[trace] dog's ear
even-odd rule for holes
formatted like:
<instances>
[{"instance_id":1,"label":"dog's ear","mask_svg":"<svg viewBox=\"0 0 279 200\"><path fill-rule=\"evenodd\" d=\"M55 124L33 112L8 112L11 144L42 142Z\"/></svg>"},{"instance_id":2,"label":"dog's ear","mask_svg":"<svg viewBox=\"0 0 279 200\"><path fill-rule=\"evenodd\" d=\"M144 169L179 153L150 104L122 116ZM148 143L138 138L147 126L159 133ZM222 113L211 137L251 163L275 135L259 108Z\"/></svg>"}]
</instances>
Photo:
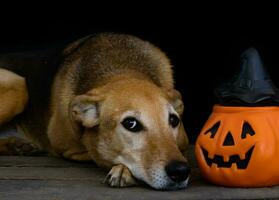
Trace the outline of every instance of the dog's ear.
<instances>
[{"instance_id":1,"label":"dog's ear","mask_svg":"<svg viewBox=\"0 0 279 200\"><path fill-rule=\"evenodd\" d=\"M70 109L69 109L72 120L76 121L78 123L87 128L93 128L93 127L98 125L99 123L100 109L100 105L102 98L98 95L94 93L91 93L93 92L82 95L76 96L73 100L70 105Z\"/></svg>"},{"instance_id":2,"label":"dog's ear","mask_svg":"<svg viewBox=\"0 0 279 200\"><path fill-rule=\"evenodd\" d=\"M184 110L184 106L180 92L174 89L170 89L166 91L168 98L170 102L173 106L176 111L180 116L182 115Z\"/></svg>"}]
</instances>

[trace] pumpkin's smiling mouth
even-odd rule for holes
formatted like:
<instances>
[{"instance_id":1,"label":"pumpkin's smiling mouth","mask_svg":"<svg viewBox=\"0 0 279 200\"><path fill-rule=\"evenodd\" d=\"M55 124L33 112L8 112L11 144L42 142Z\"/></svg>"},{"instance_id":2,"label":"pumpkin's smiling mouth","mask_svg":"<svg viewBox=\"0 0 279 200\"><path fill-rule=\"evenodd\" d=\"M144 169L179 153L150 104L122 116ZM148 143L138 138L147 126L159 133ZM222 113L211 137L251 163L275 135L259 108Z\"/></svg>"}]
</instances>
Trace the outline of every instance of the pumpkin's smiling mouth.
<instances>
[{"instance_id":1,"label":"pumpkin's smiling mouth","mask_svg":"<svg viewBox=\"0 0 279 200\"><path fill-rule=\"evenodd\" d=\"M208 151L203 148L201 148L205 159L207 164L207 165L211 167L213 162L214 163L217 164L217 167L222 168L230 168L233 163L236 163L237 168L240 169L246 169L248 165L252 154L254 149L255 145L254 145L247 151L245 155L245 159L240 159L240 156L238 155L231 155L229 159L229 161L225 162L222 155L214 155L214 158L212 159L208 157Z\"/></svg>"}]
</instances>

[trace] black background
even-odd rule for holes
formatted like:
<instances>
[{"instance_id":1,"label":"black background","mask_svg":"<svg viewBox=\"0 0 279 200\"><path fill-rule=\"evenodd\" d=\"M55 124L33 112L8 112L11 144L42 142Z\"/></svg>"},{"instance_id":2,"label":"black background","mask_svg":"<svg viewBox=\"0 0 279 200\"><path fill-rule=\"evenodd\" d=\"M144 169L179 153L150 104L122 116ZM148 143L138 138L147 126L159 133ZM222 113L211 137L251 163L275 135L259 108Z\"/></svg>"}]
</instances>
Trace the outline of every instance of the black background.
<instances>
[{"instance_id":1,"label":"black background","mask_svg":"<svg viewBox=\"0 0 279 200\"><path fill-rule=\"evenodd\" d=\"M142 2L124 3L120 6L106 1L103 6L92 3L72 4L65 2L61 5L47 5L41 2L29 5L19 5L15 1L14 5L2 8L0 23L0 53L46 48L60 44L64 44L89 34L100 32L116 32L132 34L150 41L161 48L170 57L174 67L176 83L176 88L181 91L185 104L184 124L191 140L193 142L209 115L214 104L218 102L213 93L214 88L227 79L237 70L239 63L239 57L242 51L251 46L256 47L260 52L268 70L275 84L279 86L279 74L277 70L279 66L278 31L279 22L275 5L267 5L251 3L246 5L240 4L229 4L225 5L220 3L208 4L197 1L197 5L169 3L163 5L159 2L154 5Z\"/></svg>"}]
</instances>

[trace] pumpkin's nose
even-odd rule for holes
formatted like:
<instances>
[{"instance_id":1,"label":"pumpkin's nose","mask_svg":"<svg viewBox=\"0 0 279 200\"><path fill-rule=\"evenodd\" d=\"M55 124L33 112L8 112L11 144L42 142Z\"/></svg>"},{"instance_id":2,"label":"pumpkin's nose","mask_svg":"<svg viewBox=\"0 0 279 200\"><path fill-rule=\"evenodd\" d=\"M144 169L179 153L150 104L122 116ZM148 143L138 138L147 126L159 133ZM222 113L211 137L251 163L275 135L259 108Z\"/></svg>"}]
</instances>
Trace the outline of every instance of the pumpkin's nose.
<instances>
[{"instance_id":1,"label":"pumpkin's nose","mask_svg":"<svg viewBox=\"0 0 279 200\"><path fill-rule=\"evenodd\" d=\"M188 177L191 171L189 166L188 163L180 161L171 161L165 168L165 170L169 178L173 181L178 183L179 182L185 181Z\"/></svg>"},{"instance_id":2,"label":"pumpkin's nose","mask_svg":"<svg viewBox=\"0 0 279 200\"><path fill-rule=\"evenodd\" d=\"M234 144L234 140L232 135L231 132L228 132L223 143L223 146L233 146Z\"/></svg>"}]
</instances>

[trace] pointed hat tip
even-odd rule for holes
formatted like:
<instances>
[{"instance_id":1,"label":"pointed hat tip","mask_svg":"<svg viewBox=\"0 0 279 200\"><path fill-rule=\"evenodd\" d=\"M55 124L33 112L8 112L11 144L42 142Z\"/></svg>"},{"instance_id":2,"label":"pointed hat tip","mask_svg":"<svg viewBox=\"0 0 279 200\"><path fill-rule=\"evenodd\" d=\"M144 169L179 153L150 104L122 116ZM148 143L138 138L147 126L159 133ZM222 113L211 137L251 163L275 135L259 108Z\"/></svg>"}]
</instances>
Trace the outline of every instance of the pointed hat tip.
<instances>
[{"instance_id":1,"label":"pointed hat tip","mask_svg":"<svg viewBox=\"0 0 279 200\"><path fill-rule=\"evenodd\" d=\"M258 50L254 47L250 47L246 49L243 53L244 54L259 54Z\"/></svg>"},{"instance_id":2,"label":"pointed hat tip","mask_svg":"<svg viewBox=\"0 0 279 200\"><path fill-rule=\"evenodd\" d=\"M262 65L262 61L259 53L257 49L253 47L251 47L247 49L241 54L241 59L242 63L247 60L248 61L252 62L248 64L252 65L256 65L254 64L260 65L258 64ZM262 67L264 66L260 66L258 67ZM251 65L250 67L252 67Z\"/></svg>"}]
</instances>

